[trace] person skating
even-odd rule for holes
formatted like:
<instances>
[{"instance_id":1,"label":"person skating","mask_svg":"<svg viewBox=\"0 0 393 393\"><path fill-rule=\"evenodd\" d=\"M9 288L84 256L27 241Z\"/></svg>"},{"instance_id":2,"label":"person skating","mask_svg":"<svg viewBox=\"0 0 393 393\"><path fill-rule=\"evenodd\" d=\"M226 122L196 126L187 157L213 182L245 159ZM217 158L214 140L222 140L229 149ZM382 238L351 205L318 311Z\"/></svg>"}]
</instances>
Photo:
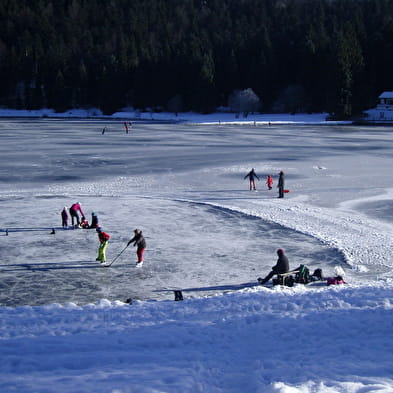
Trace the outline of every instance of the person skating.
<instances>
[{"instance_id":1,"label":"person skating","mask_svg":"<svg viewBox=\"0 0 393 393\"><path fill-rule=\"evenodd\" d=\"M143 235L141 230L139 229L135 229L133 238L128 241L127 246L134 242L134 246L137 246L137 259L138 257L137 265L139 264L143 264L143 255L146 248L146 242Z\"/></svg>"},{"instance_id":2,"label":"person skating","mask_svg":"<svg viewBox=\"0 0 393 393\"><path fill-rule=\"evenodd\" d=\"M267 177L266 184L269 190L273 189L272 188L273 183L273 179L271 175L268 175Z\"/></svg>"},{"instance_id":3,"label":"person skating","mask_svg":"<svg viewBox=\"0 0 393 393\"><path fill-rule=\"evenodd\" d=\"M279 175L278 184L279 194L278 198L284 198L284 185L285 181L284 176L284 172L282 171L280 171Z\"/></svg>"},{"instance_id":4,"label":"person skating","mask_svg":"<svg viewBox=\"0 0 393 393\"><path fill-rule=\"evenodd\" d=\"M274 275L279 274L287 273L289 270L289 262L287 257L285 254L283 249L278 249L277 251L278 259L276 265L272 267L272 271L264 278L258 278L258 282L262 285L269 281Z\"/></svg>"},{"instance_id":5,"label":"person skating","mask_svg":"<svg viewBox=\"0 0 393 393\"><path fill-rule=\"evenodd\" d=\"M67 209L68 208L64 207L61 213L62 222L62 226L63 228L67 228L68 226L68 216Z\"/></svg>"},{"instance_id":6,"label":"person skating","mask_svg":"<svg viewBox=\"0 0 393 393\"><path fill-rule=\"evenodd\" d=\"M244 179L249 178L250 190L256 190L256 187L255 178L259 180L259 178L256 174L254 168L252 168L252 169L244 178Z\"/></svg>"},{"instance_id":7,"label":"person skating","mask_svg":"<svg viewBox=\"0 0 393 393\"><path fill-rule=\"evenodd\" d=\"M102 230L99 226L96 230L98 234L98 239L100 243L98 250L98 255L96 259L97 262L98 260L101 264L102 263L106 262L106 251L110 237L110 235Z\"/></svg>"},{"instance_id":8,"label":"person skating","mask_svg":"<svg viewBox=\"0 0 393 393\"><path fill-rule=\"evenodd\" d=\"M81 216L85 216L85 215L82 210L81 205L79 202L75 202L69 209L73 227L74 225L74 218L76 221L76 226L78 226L80 225L80 221L79 214L79 212Z\"/></svg>"}]
</instances>

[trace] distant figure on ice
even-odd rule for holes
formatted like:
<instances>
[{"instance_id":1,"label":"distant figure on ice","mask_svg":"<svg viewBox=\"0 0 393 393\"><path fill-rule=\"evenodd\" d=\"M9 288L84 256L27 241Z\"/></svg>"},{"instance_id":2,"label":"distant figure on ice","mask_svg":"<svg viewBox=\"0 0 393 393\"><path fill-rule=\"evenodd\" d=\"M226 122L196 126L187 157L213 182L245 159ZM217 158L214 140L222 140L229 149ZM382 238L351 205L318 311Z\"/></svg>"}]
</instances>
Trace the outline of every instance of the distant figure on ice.
<instances>
[{"instance_id":1,"label":"distant figure on ice","mask_svg":"<svg viewBox=\"0 0 393 393\"><path fill-rule=\"evenodd\" d=\"M132 123L128 121L129 122L125 121L127 122L124 122L124 126L126 133L127 135L128 133L130 128L131 130L132 126Z\"/></svg>"},{"instance_id":2,"label":"distant figure on ice","mask_svg":"<svg viewBox=\"0 0 393 393\"><path fill-rule=\"evenodd\" d=\"M96 213L92 212L91 216L92 216L90 227L91 228L98 228L99 226L98 219L98 215L97 217Z\"/></svg>"},{"instance_id":3,"label":"distant figure on ice","mask_svg":"<svg viewBox=\"0 0 393 393\"><path fill-rule=\"evenodd\" d=\"M256 174L254 168L252 168L252 169L244 178L244 179L249 178L250 190L256 190L255 178L259 180L259 178Z\"/></svg>"},{"instance_id":4,"label":"distant figure on ice","mask_svg":"<svg viewBox=\"0 0 393 393\"><path fill-rule=\"evenodd\" d=\"M287 273L289 270L289 262L287 257L285 254L283 249L278 249L277 251L278 259L276 265L272 267L272 271L264 278L258 278L258 282L262 285L269 281L274 275L279 274Z\"/></svg>"},{"instance_id":5,"label":"distant figure on ice","mask_svg":"<svg viewBox=\"0 0 393 393\"><path fill-rule=\"evenodd\" d=\"M68 216L67 209L68 208L64 207L61 213L62 222L62 226L63 228L67 228L68 226Z\"/></svg>"},{"instance_id":6,"label":"distant figure on ice","mask_svg":"<svg viewBox=\"0 0 393 393\"><path fill-rule=\"evenodd\" d=\"M110 235L102 230L99 226L96 230L98 234L98 239L100 243L98 250L98 255L95 261L99 261L101 263L107 262L106 261L106 249L108 245L108 242L110 238Z\"/></svg>"},{"instance_id":7,"label":"distant figure on ice","mask_svg":"<svg viewBox=\"0 0 393 393\"><path fill-rule=\"evenodd\" d=\"M278 184L279 194L278 198L284 198L284 183L285 181L284 176L284 172L282 171L280 171L279 175Z\"/></svg>"},{"instance_id":8,"label":"distant figure on ice","mask_svg":"<svg viewBox=\"0 0 393 393\"><path fill-rule=\"evenodd\" d=\"M137 265L143 263L143 255L146 248L146 242L143 235L141 230L139 229L135 229L134 232L134 236L127 244L128 247L132 242L134 242L134 246L137 246L137 259L138 257Z\"/></svg>"},{"instance_id":9,"label":"distant figure on ice","mask_svg":"<svg viewBox=\"0 0 393 393\"><path fill-rule=\"evenodd\" d=\"M272 188L273 183L273 179L271 175L268 175L267 178L266 183L269 190L273 189Z\"/></svg>"},{"instance_id":10,"label":"distant figure on ice","mask_svg":"<svg viewBox=\"0 0 393 393\"><path fill-rule=\"evenodd\" d=\"M79 212L82 215L80 216L85 216L81 208L81 205L78 201L77 203L74 203L69 209L72 222L73 227L74 225L74 218L76 221L76 225L79 226L80 224Z\"/></svg>"}]
</instances>

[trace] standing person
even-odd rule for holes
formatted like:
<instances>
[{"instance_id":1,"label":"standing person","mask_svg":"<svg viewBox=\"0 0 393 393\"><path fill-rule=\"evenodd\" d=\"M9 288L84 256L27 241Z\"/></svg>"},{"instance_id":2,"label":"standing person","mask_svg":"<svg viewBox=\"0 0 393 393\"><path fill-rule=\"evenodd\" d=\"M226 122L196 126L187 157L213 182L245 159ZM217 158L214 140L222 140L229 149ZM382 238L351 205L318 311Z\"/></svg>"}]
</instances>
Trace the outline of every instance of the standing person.
<instances>
[{"instance_id":1,"label":"standing person","mask_svg":"<svg viewBox=\"0 0 393 393\"><path fill-rule=\"evenodd\" d=\"M106 261L106 249L108 245L108 242L110 238L110 235L102 230L99 226L96 230L98 234L98 239L100 243L98 250L98 256L95 261L99 261L101 263L107 262Z\"/></svg>"},{"instance_id":2,"label":"standing person","mask_svg":"<svg viewBox=\"0 0 393 393\"><path fill-rule=\"evenodd\" d=\"M92 216L90 227L91 228L97 228L99 227L98 218L96 214L97 213L92 212L91 216Z\"/></svg>"},{"instance_id":3,"label":"standing person","mask_svg":"<svg viewBox=\"0 0 393 393\"><path fill-rule=\"evenodd\" d=\"M128 127L128 123L126 122L124 122L124 126L126 133L127 135L129 130Z\"/></svg>"},{"instance_id":4,"label":"standing person","mask_svg":"<svg viewBox=\"0 0 393 393\"><path fill-rule=\"evenodd\" d=\"M81 208L81 205L78 201L71 206L69 210L72 221L72 225L74 226L74 219L76 219L76 226L79 226L80 224L79 212L82 215L80 216L85 216Z\"/></svg>"},{"instance_id":5,"label":"standing person","mask_svg":"<svg viewBox=\"0 0 393 393\"><path fill-rule=\"evenodd\" d=\"M282 171L280 171L279 175L278 184L279 194L278 198L284 198L284 172Z\"/></svg>"},{"instance_id":6,"label":"standing person","mask_svg":"<svg viewBox=\"0 0 393 393\"><path fill-rule=\"evenodd\" d=\"M289 262L287 257L285 254L283 249L278 249L277 251L278 259L276 265L272 267L272 271L264 278L258 278L258 282L262 285L269 281L274 275L279 274L287 273L289 270Z\"/></svg>"},{"instance_id":7,"label":"standing person","mask_svg":"<svg viewBox=\"0 0 393 393\"><path fill-rule=\"evenodd\" d=\"M134 232L134 236L127 244L128 247L132 242L134 242L134 246L137 246L137 256L138 258L137 265L142 264L143 264L143 255L146 248L146 242L143 235L141 230L139 229L135 229Z\"/></svg>"},{"instance_id":8,"label":"standing person","mask_svg":"<svg viewBox=\"0 0 393 393\"><path fill-rule=\"evenodd\" d=\"M250 185L250 190L256 190L255 178L259 180L259 178L256 174L254 168L252 168L252 169L244 178L245 180L248 176Z\"/></svg>"},{"instance_id":9,"label":"standing person","mask_svg":"<svg viewBox=\"0 0 393 393\"><path fill-rule=\"evenodd\" d=\"M67 228L68 226L68 216L67 209L68 208L64 207L61 213L62 222L62 226L63 228Z\"/></svg>"},{"instance_id":10,"label":"standing person","mask_svg":"<svg viewBox=\"0 0 393 393\"><path fill-rule=\"evenodd\" d=\"M273 183L273 179L271 175L268 175L267 178L266 183L269 190L273 189L272 188Z\"/></svg>"}]
</instances>

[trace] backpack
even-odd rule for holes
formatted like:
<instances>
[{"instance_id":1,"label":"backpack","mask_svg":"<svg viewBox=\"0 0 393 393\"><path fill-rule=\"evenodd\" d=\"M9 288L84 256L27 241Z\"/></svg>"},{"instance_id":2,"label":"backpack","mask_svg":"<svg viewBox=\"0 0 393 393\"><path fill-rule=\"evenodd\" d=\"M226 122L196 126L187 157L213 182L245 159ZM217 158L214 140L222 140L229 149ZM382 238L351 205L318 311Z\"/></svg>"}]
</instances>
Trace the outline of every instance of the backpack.
<instances>
[{"instance_id":1,"label":"backpack","mask_svg":"<svg viewBox=\"0 0 393 393\"><path fill-rule=\"evenodd\" d=\"M273 279L273 285L282 285L290 287L293 287L295 280L292 275L282 275L278 274L277 277L278 278Z\"/></svg>"},{"instance_id":2,"label":"backpack","mask_svg":"<svg viewBox=\"0 0 393 393\"><path fill-rule=\"evenodd\" d=\"M315 269L312 275L314 278L319 280L323 280L323 276L322 269L320 268L316 268L318 269Z\"/></svg>"},{"instance_id":3,"label":"backpack","mask_svg":"<svg viewBox=\"0 0 393 393\"><path fill-rule=\"evenodd\" d=\"M304 265L300 265L299 270L298 268L298 273L296 273L295 280L296 283L308 284L310 281L310 276L309 269Z\"/></svg>"},{"instance_id":4,"label":"backpack","mask_svg":"<svg viewBox=\"0 0 393 393\"><path fill-rule=\"evenodd\" d=\"M329 277L327 280L327 284L328 286L333 285L344 284L346 283L342 277L341 276L338 276L334 277Z\"/></svg>"}]
</instances>

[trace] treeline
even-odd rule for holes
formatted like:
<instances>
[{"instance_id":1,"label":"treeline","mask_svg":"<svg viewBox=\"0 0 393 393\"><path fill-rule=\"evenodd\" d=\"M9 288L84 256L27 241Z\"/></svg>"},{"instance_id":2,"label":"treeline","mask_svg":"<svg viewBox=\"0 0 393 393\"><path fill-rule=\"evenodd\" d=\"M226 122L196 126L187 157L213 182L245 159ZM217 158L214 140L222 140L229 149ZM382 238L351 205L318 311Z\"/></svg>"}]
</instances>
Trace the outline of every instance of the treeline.
<instances>
[{"instance_id":1,"label":"treeline","mask_svg":"<svg viewBox=\"0 0 393 393\"><path fill-rule=\"evenodd\" d=\"M1 0L0 5L0 106L33 109L47 107L60 111L80 107L98 107L108 114L127 106L144 109L209 112L228 104L228 99L235 90L251 89L260 100L260 110L266 112L327 111L343 119L375 104L375 99L382 91L393 88L393 0L34 0Z\"/></svg>"}]
</instances>

